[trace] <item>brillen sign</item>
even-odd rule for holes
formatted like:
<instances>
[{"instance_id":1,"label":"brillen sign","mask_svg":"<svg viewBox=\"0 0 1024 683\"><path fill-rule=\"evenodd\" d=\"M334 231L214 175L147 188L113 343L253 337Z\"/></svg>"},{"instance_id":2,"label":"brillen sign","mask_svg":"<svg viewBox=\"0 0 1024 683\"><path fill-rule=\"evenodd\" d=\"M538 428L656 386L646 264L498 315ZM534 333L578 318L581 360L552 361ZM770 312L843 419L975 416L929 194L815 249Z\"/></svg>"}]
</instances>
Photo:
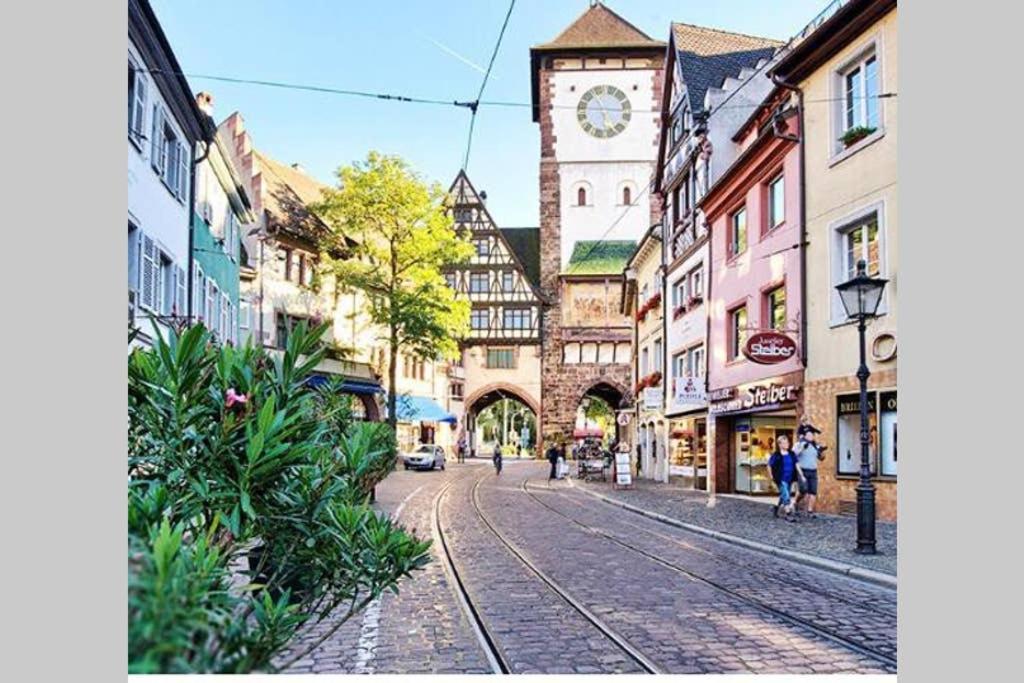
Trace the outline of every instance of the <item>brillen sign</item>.
<instances>
[{"instance_id":1,"label":"brillen sign","mask_svg":"<svg viewBox=\"0 0 1024 683\"><path fill-rule=\"evenodd\" d=\"M795 356L797 350L796 343L789 337L781 333L772 331L754 333L750 336L743 350L744 355L753 362L761 364L774 364L783 362Z\"/></svg>"}]
</instances>

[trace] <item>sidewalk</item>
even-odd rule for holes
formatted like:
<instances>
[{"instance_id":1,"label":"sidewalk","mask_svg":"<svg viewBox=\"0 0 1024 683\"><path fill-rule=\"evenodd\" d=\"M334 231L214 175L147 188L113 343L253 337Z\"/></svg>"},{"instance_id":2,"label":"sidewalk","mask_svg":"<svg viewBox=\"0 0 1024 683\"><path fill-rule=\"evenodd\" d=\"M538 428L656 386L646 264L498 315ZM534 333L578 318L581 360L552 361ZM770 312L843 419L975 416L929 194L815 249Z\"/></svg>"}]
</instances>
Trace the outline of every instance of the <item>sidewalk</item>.
<instances>
[{"instance_id":1,"label":"sidewalk","mask_svg":"<svg viewBox=\"0 0 1024 683\"><path fill-rule=\"evenodd\" d=\"M794 524L773 517L771 506L760 500L718 495L714 508L707 507L708 494L671 485L635 479L633 489L615 491L609 483L573 480L572 484L587 491L688 524L762 544L861 567L895 577L897 565L897 524L888 522L876 522L877 555L860 555L853 551L856 544L856 518L819 514L814 520L802 517Z\"/></svg>"}]
</instances>

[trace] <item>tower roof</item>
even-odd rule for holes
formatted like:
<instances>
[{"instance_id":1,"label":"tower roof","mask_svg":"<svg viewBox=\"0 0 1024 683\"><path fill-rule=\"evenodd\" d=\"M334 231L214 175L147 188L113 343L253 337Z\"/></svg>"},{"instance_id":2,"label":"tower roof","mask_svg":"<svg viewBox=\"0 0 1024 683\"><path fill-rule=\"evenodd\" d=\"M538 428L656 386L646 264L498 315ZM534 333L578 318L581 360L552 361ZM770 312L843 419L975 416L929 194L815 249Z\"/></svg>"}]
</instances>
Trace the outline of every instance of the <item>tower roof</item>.
<instances>
[{"instance_id":1,"label":"tower roof","mask_svg":"<svg viewBox=\"0 0 1024 683\"><path fill-rule=\"evenodd\" d=\"M581 240L576 242L568 264L563 273L569 275L621 275L629 260L636 248L637 242L630 240Z\"/></svg>"},{"instance_id":2,"label":"tower roof","mask_svg":"<svg viewBox=\"0 0 1024 683\"><path fill-rule=\"evenodd\" d=\"M657 48L664 47L664 43L655 40L600 2L595 2L571 24L550 42L535 46L534 50L594 48L645 47Z\"/></svg>"}]
</instances>

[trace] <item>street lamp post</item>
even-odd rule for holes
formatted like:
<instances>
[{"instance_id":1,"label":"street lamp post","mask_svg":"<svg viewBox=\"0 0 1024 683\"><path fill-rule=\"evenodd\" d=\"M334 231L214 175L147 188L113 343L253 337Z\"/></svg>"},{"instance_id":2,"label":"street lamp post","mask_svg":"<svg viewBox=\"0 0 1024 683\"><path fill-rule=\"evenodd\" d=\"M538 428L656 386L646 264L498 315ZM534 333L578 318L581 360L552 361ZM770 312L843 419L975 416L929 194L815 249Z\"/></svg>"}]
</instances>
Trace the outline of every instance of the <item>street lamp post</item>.
<instances>
[{"instance_id":1,"label":"street lamp post","mask_svg":"<svg viewBox=\"0 0 1024 683\"><path fill-rule=\"evenodd\" d=\"M861 461L859 482L857 486L857 552L861 554L876 554L875 516L875 489L870 472L868 403L867 396L867 381L870 375L866 360L866 326L868 319L875 318L887 280L868 276L866 272L866 261L858 260L855 278L836 286L849 319L856 319L858 323L860 365L857 372L860 388L859 394Z\"/></svg>"}]
</instances>

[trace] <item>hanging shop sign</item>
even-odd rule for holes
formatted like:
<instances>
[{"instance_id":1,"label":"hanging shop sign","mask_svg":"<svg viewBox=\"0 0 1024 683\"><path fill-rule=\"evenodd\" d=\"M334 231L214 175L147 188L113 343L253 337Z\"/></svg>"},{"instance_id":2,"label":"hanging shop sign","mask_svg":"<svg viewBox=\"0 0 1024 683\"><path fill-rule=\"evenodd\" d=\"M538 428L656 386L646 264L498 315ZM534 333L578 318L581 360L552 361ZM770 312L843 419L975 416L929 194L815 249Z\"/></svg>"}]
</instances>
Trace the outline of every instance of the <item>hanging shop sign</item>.
<instances>
[{"instance_id":1,"label":"hanging shop sign","mask_svg":"<svg viewBox=\"0 0 1024 683\"><path fill-rule=\"evenodd\" d=\"M643 397L644 399L644 408L655 410L661 408L662 404L662 389L659 387L649 387L644 389Z\"/></svg>"},{"instance_id":2,"label":"hanging shop sign","mask_svg":"<svg viewBox=\"0 0 1024 683\"><path fill-rule=\"evenodd\" d=\"M700 407L706 404L707 399L704 378L700 377L696 377L686 376L675 379L674 407L678 408L684 406L693 406Z\"/></svg>"},{"instance_id":3,"label":"hanging shop sign","mask_svg":"<svg viewBox=\"0 0 1024 683\"><path fill-rule=\"evenodd\" d=\"M623 426L628 426L631 420L631 416L629 412L623 411L618 413L617 420L618 425Z\"/></svg>"},{"instance_id":4,"label":"hanging shop sign","mask_svg":"<svg viewBox=\"0 0 1024 683\"><path fill-rule=\"evenodd\" d=\"M792 384L771 383L766 385L753 385L746 387L734 398L727 398L711 404L708 411L713 414L718 414L753 409L796 401L800 386Z\"/></svg>"},{"instance_id":5,"label":"hanging shop sign","mask_svg":"<svg viewBox=\"0 0 1024 683\"><path fill-rule=\"evenodd\" d=\"M795 357L797 350L796 343L788 336L776 331L765 331L756 333L750 336L743 349L744 356L753 362L761 364L773 364L780 363Z\"/></svg>"}]
</instances>

